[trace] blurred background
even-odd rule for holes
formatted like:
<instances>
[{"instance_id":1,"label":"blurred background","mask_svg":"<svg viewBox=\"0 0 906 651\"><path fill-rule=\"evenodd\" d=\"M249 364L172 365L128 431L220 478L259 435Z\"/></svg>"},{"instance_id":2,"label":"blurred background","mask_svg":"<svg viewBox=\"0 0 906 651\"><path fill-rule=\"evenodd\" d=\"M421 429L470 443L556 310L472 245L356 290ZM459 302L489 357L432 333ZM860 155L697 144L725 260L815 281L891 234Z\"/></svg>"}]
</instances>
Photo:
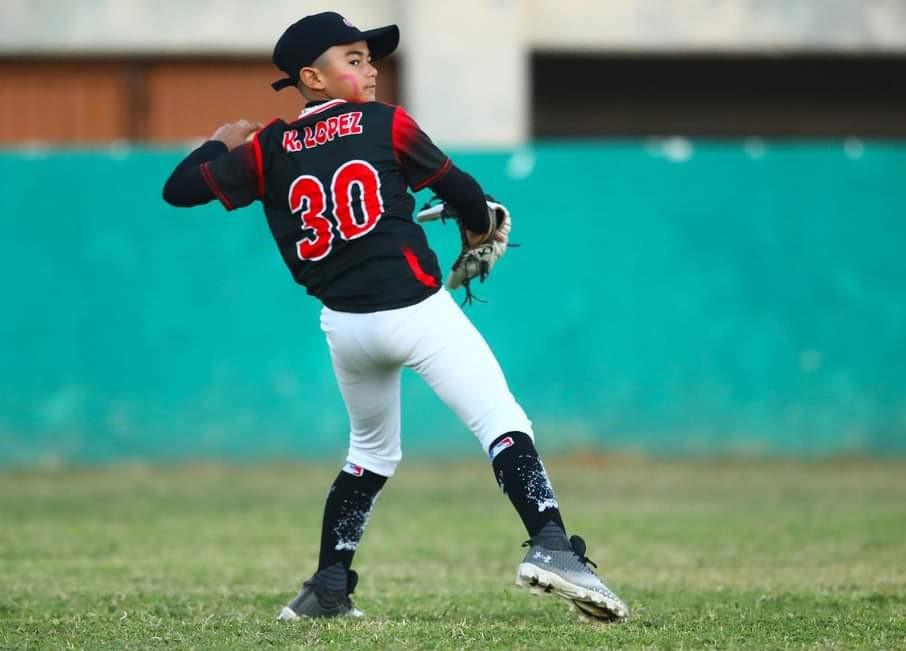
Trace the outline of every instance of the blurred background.
<instances>
[{"instance_id":1,"label":"blurred background","mask_svg":"<svg viewBox=\"0 0 906 651\"><path fill-rule=\"evenodd\" d=\"M286 274L257 205L228 216L217 206L179 212L160 200L162 184L180 158L227 120L291 118L301 109L297 93L273 93L268 83L282 76L270 63L271 47L286 26L308 12L338 10L362 29L397 22L403 31L399 53L380 64L379 99L402 104L452 157L513 210L517 243L479 294L490 302L466 309L494 348L518 398L533 418L542 450L708 455L906 454L906 57L906 0L458 0L289 1L285 0L1 0L0 5L0 217L5 252L0 258L0 464L8 467L136 460L342 458L347 424L318 324L319 307ZM454 457L481 454L472 437L416 377L404 379L404 448L413 455ZM452 228L434 227L428 233L445 268L458 248Z\"/></svg>"}]
</instances>

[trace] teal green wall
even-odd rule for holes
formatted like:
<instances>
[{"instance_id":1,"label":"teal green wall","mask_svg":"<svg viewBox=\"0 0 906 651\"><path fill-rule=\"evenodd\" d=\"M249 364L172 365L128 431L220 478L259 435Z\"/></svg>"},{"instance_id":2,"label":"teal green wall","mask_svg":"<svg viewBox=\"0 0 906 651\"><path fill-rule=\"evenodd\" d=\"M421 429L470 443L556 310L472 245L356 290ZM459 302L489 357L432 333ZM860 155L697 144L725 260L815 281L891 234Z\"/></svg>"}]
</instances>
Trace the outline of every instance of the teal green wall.
<instances>
[{"instance_id":1,"label":"teal green wall","mask_svg":"<svg viewBox=\"0 0 906 651\"><path fill-rule=\"evenodd\" d=\"M512 208L514 248L479 293L491 302L467 310L496 351L515 393L534 420L542 450L595 448L663 453L906 453L906 143L790 143L696 142L691 150L635 141L603 141L592 144L539 144L528 152L460 153L453 158ZM347 423L318 325L319 306L289 279L256 206L228 215L215 205L183 212L162 203L159 188L182 152L141 150L102 152L7 152L0 155L0 218L4 254L0 255L0 464L149 459L342 457ZM472 437L413 375L404 381L404 451L413 454L482 454ZM446 267L456 250L452 226L431 225L429 234Z\"/></svg>"}]
</instances>

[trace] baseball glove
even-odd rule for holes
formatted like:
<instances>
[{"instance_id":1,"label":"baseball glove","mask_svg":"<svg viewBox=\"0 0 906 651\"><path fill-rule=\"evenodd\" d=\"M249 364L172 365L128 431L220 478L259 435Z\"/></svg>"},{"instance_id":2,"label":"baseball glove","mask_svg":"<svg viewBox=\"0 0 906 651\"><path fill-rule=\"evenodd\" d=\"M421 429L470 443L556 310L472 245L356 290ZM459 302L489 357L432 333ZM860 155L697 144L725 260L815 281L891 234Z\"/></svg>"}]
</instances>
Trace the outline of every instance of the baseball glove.
<instances>
[{"instance_id":1,"label":"baseball glove","mask_svg":"<svg viewBox=\"0 0 906 651\"><path fill-rule=\"evenodd\" d=\"M438 197L434 197L425 204L416 216L417 221L423 223L440 219L443 224L448 219L455 220L459 228L462 248L445 283L448 289L465 288L466 296L463 302L471 304L473 300L485 302L473 294L470 283L476 277L483 283L497 262L510 246L517 246L508 242L511 228L511 219L508 209L486 194L490 225L488 232L478 241L469 241L466 228L462 224L453 208L448 203L440 202Z\"/></svg>"}]
</instances>

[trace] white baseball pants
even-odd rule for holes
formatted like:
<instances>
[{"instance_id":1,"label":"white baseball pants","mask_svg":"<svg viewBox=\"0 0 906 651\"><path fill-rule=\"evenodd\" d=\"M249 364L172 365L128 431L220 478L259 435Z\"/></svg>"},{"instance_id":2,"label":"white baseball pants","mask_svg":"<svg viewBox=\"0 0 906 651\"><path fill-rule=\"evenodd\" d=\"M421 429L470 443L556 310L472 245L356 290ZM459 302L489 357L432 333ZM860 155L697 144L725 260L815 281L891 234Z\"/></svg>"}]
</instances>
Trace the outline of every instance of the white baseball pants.
<instances>
[{"instance_id":1,"label":"white baseball pants","mask_svg":"<svg viewBox=\"0 0 906 651\"><path fill-rule=\"evenodd\" d=\"M493 440L506 432L521 431L533 438L531 422L510 391L498 362L484 339L444 288L416 305L398 309L369 313L338 312L325 307L321 311L321 327L326 336L335 373L350 419L350 442L347 461L386 477L392 476L401 458L400 430L401 419L400 381L403 366L414 369L477 437L486 453Z\"/></svg>"}]
</instances>

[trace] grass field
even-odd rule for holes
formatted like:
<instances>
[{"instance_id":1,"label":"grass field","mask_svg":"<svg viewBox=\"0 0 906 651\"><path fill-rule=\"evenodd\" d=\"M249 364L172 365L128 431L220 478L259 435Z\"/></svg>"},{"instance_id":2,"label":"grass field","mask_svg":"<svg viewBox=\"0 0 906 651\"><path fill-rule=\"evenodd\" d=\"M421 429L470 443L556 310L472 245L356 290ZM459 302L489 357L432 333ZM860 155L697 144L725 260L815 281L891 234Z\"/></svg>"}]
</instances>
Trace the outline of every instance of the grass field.
<instances>
[{"instance_id":1,"label":"grass field","mask_svg":"<svg viewBox=\"0 0 906 651\"><path fill-rule=\"evenodd\" d=\"M237 467L197 466L0 473L0 648L194 648L457 649L701 648L796 649L906 648L906 463L857 461L789 462L675 462L614 458L555 459L548 463L568 526L589 541L589 555L633 611L627 623L607 626L581 623L559 599L533 597L511 586L525 533L486 465L479 459L456 465L406 462L383 492L356 561L362 578L354 601L369 617L364 621L277 623L274 616L314 567L323 498L335 469L285 465Z\"/></svg>"}]
</instances>

